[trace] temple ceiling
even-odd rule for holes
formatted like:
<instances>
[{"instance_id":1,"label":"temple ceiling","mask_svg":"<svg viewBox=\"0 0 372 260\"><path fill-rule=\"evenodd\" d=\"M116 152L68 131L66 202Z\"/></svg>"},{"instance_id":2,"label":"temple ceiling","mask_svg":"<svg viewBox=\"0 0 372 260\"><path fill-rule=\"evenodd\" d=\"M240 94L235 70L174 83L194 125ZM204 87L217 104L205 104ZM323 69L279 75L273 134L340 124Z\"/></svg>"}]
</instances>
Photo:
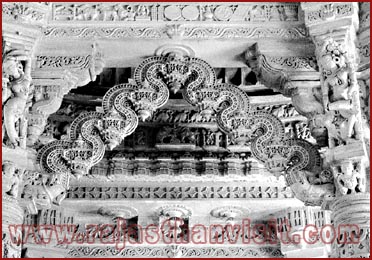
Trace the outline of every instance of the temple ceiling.
<instances>
[{"instance_id":1,"label":"temple ceiling","mask_svg":"<svg viewBox=\"0 0 372 260\"><path fill-rule=\"evenodd\" d=\"M369 5L350 3L217 3L43 3L3 3L3 162L3 213L12 211L18 216L6 215L3 225L15 222L47 224L53 223L81 225L76 234L89 234L87 223L121 222L158 227L162 221L181 219L182 223L177 227L178 236L190 232L189 228L198 223L228 225L248 216L256 223L267 225L270 218L275 217L278 223L289 217L292 226L302 230L294 215L317 225L330 224L331 212L333 221L340 224L346 217L361 224L362 230L370 230L366 223L369 198L369 140ZM135 246L117 251L101 244L92 246L49 246L51 255L87 257L159 256L176 257L180 256L279 257L293 253L293 248L280 244L270 245L266 239L261 246L254 245L245 249L226 246L208 248L187 246ZM38 256L41 251L32 243L26 256ZM364 255L364 237L355 255ZM20 255L18 246L10 246L9 254ZM321 255L331 254L329 250L315 244ZM360 212L355 213L354 203L361 203ZM335 254L348 254L341 246ZM258 230L253 237L263 237L262 231ZM161 233L167 235L170 231L161 227ZM225 237L228 231L224 230L219 236ZM139 239L137 230L133 238Z\"/></svg>"}]
</instances>

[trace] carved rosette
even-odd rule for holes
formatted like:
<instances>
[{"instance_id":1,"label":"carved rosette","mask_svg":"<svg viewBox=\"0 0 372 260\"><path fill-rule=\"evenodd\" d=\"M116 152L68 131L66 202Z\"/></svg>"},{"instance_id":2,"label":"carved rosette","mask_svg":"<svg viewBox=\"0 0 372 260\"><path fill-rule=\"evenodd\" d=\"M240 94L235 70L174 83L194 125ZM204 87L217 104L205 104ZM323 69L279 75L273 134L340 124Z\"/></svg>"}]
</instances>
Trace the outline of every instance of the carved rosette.
<instances>
[{"instance_id":1,"label":"carved rosette","mask_svg":"<svg viewBox=\"0 0 372 260\"><path fill-rule=\"evenodd\" d=\"M138 212L135 208L126 206L122 206L120 207L114 206L116 207L102 207L98 209L97 213L103 216L109 216L113 218L119 218L126 219L130 219L138 216Z\"/></svg>"}]
</instances>

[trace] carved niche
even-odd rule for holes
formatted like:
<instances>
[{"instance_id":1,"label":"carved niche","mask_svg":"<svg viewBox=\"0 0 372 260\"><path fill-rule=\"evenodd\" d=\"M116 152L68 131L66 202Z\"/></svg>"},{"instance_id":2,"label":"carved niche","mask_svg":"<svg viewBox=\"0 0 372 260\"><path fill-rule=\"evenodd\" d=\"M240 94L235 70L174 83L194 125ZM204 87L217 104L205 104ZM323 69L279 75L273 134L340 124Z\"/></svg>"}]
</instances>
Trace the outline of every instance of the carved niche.
<instances>
[{"instance_id":1,"label":"carved niche","mask_svg":"<svg viewBox=\"0 0 372 260\"><path fill-rule=\"evenodd\" d=\"M323 166L317 149L307 142L300 139L290 138L286 135L284 126L280 120L272 114L254 109L250 105L249 98L245 92L234 85L223 83L218 83L214 69L206 62L198 58L182 56L176 53L170 53L164 56L157 56L146 59L135 69L134 78L129 84L121 84L113 87L105 95L103 99L103 113L95 112L84 113L77 117L71 125L70 136L68 140L55 141L48 144L39 151L38 160L42 170L55 176L60 182L67 183L70 175L77 177L88 174L89 169L101 160L105 151L105 147L112 149L121 143L125 137L134 132L138 124L138 118L144 121L151 117L155 110L167 102L169 95L169 91L182 93L185 100L198 109L200 114L206 117L215 117L218 128L226 134L239 134L244 133L245 138L250 139L252 155L265 164L270 171L278 176L284 174L291 180L290 185L299 185L298 192L302 192L301 199L308 203L315 204L320 204L324 196L331 196L333 192L333 185L326 181L319 182L315 181ZM163 137L160 141L165 142ZM62 186L67 189L68 185Z\"/></svg>"}]
</instances>

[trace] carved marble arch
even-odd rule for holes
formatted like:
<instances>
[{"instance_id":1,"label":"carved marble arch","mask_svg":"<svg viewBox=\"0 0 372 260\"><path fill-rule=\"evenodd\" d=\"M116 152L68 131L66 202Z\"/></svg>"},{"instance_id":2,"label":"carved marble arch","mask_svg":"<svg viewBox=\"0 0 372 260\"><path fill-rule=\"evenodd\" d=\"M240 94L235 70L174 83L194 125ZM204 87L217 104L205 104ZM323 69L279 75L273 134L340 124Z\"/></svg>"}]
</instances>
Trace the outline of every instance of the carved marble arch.
<instances>
[{"instance_id":1,"label":"carved marble arch","mask_svg":"<svg viewBox=\"0 0 372 260\"><path fill-rule=\"evenodd\" d=\"M144 121L151 116L154 111L165 104L169 97L169 91L176 92L181 91L185 100L199 109L200 113L216 115L216 123L221 130L229 134L243 134L251 144L252 155L265 164L272 173L278 176L284 174L289 184L298 198L307 204L320 205L326 197L334 196L334 187L327 171L322 169L322 161L316 147L304 140L288 138L285 134L282 122L274 115L254 110L250 105L249 98L246 93L236 86L217 82L214 70L207 62L195 57L187 57L177 54L172 53L162 56L156 56L146 59L135 69L134 78L130 83L117 85L111 88L105 95L102 103L103 113L95 112L83 113L73 121L70 133L69 140L50 142L39 151L37 161L42 171L54 176L45 186L46 192L50 197L51 201L59 202L54 198L67 190L70 176L80 177L87 174L90 168L102 159L106 148L113 149L122 142L124 138L134 132L140 119Z\"/></svg>"}]
</instances>

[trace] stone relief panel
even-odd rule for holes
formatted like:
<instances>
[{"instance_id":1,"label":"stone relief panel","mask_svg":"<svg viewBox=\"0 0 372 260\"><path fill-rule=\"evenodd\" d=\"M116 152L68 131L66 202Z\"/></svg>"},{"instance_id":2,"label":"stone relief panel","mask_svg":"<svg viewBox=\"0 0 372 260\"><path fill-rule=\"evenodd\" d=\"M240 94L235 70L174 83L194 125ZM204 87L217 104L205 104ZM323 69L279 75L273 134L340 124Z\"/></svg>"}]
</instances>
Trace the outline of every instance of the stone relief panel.
<instances>
[{"instance_id":1,"label":"stone relief panel","mask_svg":"<svg viewBox=\"0 0 372 260\"><path fill-rule=\"evenodd\" d=\"M223 185L213 185L210 184L205 186L187 187L175 185L173 187L165 186L146 186L144 185L140 187L114 187L116 186L108 187L95 187L73 186L70 189L67 194L67 199L84 199L88 200L95 199L103 200L114 199L169 199L173 200L186 199L214 199L233 198L238 199L281 198L293 198L294 196L289 187L261 186L255 186L233 185L229 186Z\"/></svg>"},{"instance_id":2,"label":"stone relief panel","mask_svg":"<svg viewBox=\"0 0 372 260\"><path fill-rule=\"evenodd\" d=\"M119 22L134 21L138 22L153 21L196 21L233 22L247 22L290 21L299 21L298 10L299 6L298 3L281 3L259 4L255 3L223 4L208 4L202 3L196 4L192 3L188 4L184 4L176 3L172 4L136 3L130 4L124 3L116 4L84 4L54 3L53 10L52 21L112 21Z\"/></svg>"},{"instance_id":3,"label":"stone relief panel","mask_svg":"<svg viewBox=\"0 0 372 260\"><path fill-rule=\"evenodd\" d=\"M26 23L37 24L46 23L48 16L48 3L19 3L21 2L11 3L10 2L2 4L2 11L3 19L7 21L13 21L22 23Z\"/></svg>"},{"instance_id":4,"label":"stone relief panel","mask_svg":"<svg viewBox=\"0 0 372 260\"><path fill-rule=\"evenodd\" d=\"M354 8L352 3L328 3L330 4L325 4L320 6L320 7L317 6L314 10L307 12L306 11L305 20L307 25L311 25L326 21L338 19L344 17L350 16L354 13Z\"/></svg>"},{"instance_id":5,"label":"stone relief panel","mask_svg":"<svg viewBox=\"0 0 372 260\"><path fill-rule=\"evenodd\" d=\"M272 38L287 40L295 40L306 39L308 36L305 27L297 26L289 28L268 28L256 26L254 27L244 27L235 25L220 27L211 27L206 25L202 26L192 26L185 24L186 25L150 26L140 26L136 25L132 27L120 26L122 27L73 27L49 26L43 29L43 37L47 39L60 38L67 37L77 39L94 39L98 38L119 39L131 38L148 39L163 39L176 38L176 37L184 39L214 39L244 38L249 39Z\"/></svg>"},{"instance_id":6,"label":"stone relief panel","mask_svg":"<svg viewBox=\"0 0 372 260\"><path fill-rule=\"evenodd\" d=\"M231 257L238 258L261 257L272 257L279 258L283 257L279 248L271 247L254 248L244 247L245 248L237 247L210 247L206 248L200 247L195 248L186 246L172 245L171 246L157 247L127 247L123 250L116 250L112 247L98 247L94 248L82 247L71 248L67 254L70 257L106 257L110 256L131 257L186 257L204 257L208 258L213 257Z\"/></svg>"}]
</instances>

